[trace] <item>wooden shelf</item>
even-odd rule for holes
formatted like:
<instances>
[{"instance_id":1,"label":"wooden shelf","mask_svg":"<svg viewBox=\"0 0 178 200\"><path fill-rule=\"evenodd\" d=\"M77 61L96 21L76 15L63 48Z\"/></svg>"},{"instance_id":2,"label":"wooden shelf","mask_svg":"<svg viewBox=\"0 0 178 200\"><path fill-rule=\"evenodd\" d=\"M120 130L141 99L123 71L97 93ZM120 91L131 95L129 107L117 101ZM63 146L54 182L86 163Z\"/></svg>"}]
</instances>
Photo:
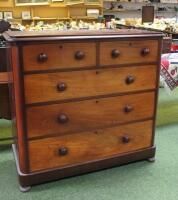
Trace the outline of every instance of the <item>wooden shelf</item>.
<instances>
[{"instance_id":1,"label":"wooden shelf","mask_svg":"<svg viewBox=\"0 0 178 200\"><path fill-rule=\"evenodd\" d=\"M119 1L113 0L106 0L102 2L105 3L105 2L107 3L110 2L108 3L113 2L115 3Z\"/></svg>"},{"instance_id":2,"label":"wooden shelf","mask_svg":"<svg viewBox=\"0 0 178 200\"><path fill-rule=\"evenodd\" d=\"M49 4L50 7L59 8L66 8L67 7L65 3L64 5L64 2L53 2Z\"/></svg>"},{"instance_id":3,"label":"wooden shelf","mask_svg":"<svg viewBox=\"0 0 178 200\"><path fill-rule=\"evenodd\" d=\"M117 12L140 12L143 10L139 9L141 10L128 10L122 9L124 10L120 9L116 9L112 10L107 9L103 9L103 12L114 12L112 13ZM177 12L174 10L170 10L160 11L156 10L153 12L160 13L168 13Z\"/></svg>"},{"instance_id":4,"label":"wooden shelf","mask_svg":"<svg viewBox=\"0 0 178 200\"><path fill-rule=\"evenodd\" d=\"M102 4L91 4L87 3L89 4L84 4L84 6L89 7L103 7Z\"/></svg>"},{"instance_id":5,"label":"wooden shelf","mask_svg":"<svg viewBox=\"0 0 178 200\"><path fill-rule=\"evenodd\" d=\"M82 16L70 16L72 17L60 18L40 18L26 19L17 19L15 20L29 21L40 21L40 20L42 21L45 20L43 21L47 20L45 21L52 20L62 20L77 19L81 19L92 20L96 20L98 19L94 17Z\"/></svg>"},{"instance_id":6,"label":"wooden shelf","mask_svg":"<svg viewBox=\"0 0 178 200\"><path fill-rule=\"evenodd\" d=\"M42 6L49 5L49 2L43 2L39 3L17 3L14 5L18 7L19 5L19 7L32 6Z\"/></svg>"},{"instance_id":7,"label":"wooden shelf","mask_svg":"<svg viewBox=\"0 0 178 200\"><path fill-rule=\"evenodd\" d=\"M2 0L0 2L0 9L9 8L13 8L14 4L14 1L12 0L6 0L2 1Z\"/></svg>"},{"instance_id":8,"label":"wooden shelf","mask_svg":"<svg viewBox=\"0 0 178 200\"><path fill-rule=\"evenodd\" d=\"M161 11L155 10L155 12L160 13L168 13L177 12L174 10L170 11L170 10Z\"/></svg>"},{"instance_id":9,"label":"wooden shelf","mask_svg":"<svg viewBox=\"0 0 178 200\"><path fill-rule=\"evenodd\" d=\"M85 16L71 16L71 19L77 19L90 20L97 20L97 18Z\"/></svg>"},{"instance_id":10,"label":"wooden shelf","mask_svg":"<svg viewBox=\"0 0 178 200\"><path fill-rule=\"evenodd\" d=\"M80 7L88 7L86 8L92 7L90 8L96 7L94 8L99 8L104 7L100 4L88 4L90 3L86 4L83 3L79 4L66 4L67 7L72 7L70 8L75 7L75 8Z\"/></svg>"},{"instance_id":11,"label":"wooden shelf","mask_svg":"<svg viewBox=\"0 0 178 200\"><path fill-rule=\"evenodd\" d=\"M125 9L121 10L122 9L115 10L117 9L114 10L104 9L103 12L114 12L112 13L119 12L141 12L143 10L123 10Z\"/></svg>"},{"instance_id":12,"label":"wooden shelf","mask_svg":"<svg viewBox=\"0 0 178 200\"><path fill-rule=\"evenodd\" d=\"M0 84L4 84L9 82L9 77L8 72L0 72Z\"/></svg>"},{"instance_id":13,"label":"wooden shelf","mask_svg":"<svg viewBox=\"0 0 178 200\"><path fill-rule=\"evenodd\" d=\"M47 20L45 21L52 20L67 20L71 18L66 17L62 18L60 17L58 18L39 18L25 19L20 19L23 21L42 21L45 20L43 21Z\"/></svg>"},{"instance_id":14,"label":"wooden shelf","mask_svg":"<svg viewBox=\"0 0 178 200\"><path fill-rule=\"evenodd\" d=\"M131 2L127 1L129 2L124 1L110 0L104 0L103 3L130 3L128 4L132 3L136 4L134 3L143 4L147 4L151 2L147 1L149 2Z\"/></svg>"},{"instance_id":15,"label":"wooden shelf","mask_svg":"<svg viewBox=\"0 0 178 200\"><path fill-rule=\"evenodd\" d=\"M84 6L84 2L76 2L74 3L66 3L66 6L71 7L79 7Z\"/></svg>"},{"instance_id":16,"label":"wooden shelf","mask_svg":"<svg viewBox=\"0 0 178 200\"><path fill-rule=\"evenodd\" d=\"M150 5L159 4L175 4L177 3L166 2L168 3L164 2L150 2L151 1L145 2L138 2L130 1L132 2L126 1L124 1L120 0L122 1L112 0L104 0L103 3L111 3L109 2L118 3L122 3L137 4L148 4L149 3Z\"/></svg>"}]
</instances>

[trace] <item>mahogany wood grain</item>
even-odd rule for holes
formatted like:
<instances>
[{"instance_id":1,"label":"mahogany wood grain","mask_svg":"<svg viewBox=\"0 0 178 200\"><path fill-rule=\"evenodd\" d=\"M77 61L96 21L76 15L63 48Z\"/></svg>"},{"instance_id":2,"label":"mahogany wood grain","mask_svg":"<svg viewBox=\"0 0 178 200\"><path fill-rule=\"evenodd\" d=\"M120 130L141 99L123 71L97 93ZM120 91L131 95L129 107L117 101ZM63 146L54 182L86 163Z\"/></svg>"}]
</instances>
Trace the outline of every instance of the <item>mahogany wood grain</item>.
<instances>
[{"instance_id":1,"label":"mahogany wood grain","mask_svg":"<svg viewBox=\"0 0 178 200\"><path fill-rule=\"evenodd\" d=\"M86 36L89 38L93 36L104 35L108 35L113 37L114 39L114 35L118 35L118 38L122 36L126 36L130 35L135 37L138 36L139 36L140 39L142 35L143 36L146 37L152 35L152 37L159 37L163 36L163 33L156 31L145 30L137 29L129 29L125 28L127 29L110 29L90 30L66 30L60 31L56 30L34 31L8 31L3 34L4 38L5 36L9 36L9 39L14 40L17 38L25 38L26 41L29 37L30 38L35 41L37 41L34 39L43 38L44 38L45 41L47 37L48 39L48 41L56 36L64 38L62 37L67 36L74 36L73 40L74 39L78 39L78 37L81 37L82 40L84 38L81 36Z\"/></svg>"},{"instance_id":2,"label":"mahogany wood grain","mask_svg":"<svg viewBox=\"0 0 178 200\"><path fill-rule=\"evenodd\" d=\"M105 42L100 42L100 65L109 65L126 64L135 63L150 62L154 62L158 60L158 41L156 40L130 40L125 41ZM142 52L146 48L150 49L148 54L145 54ZM119 55L115 57L113 53L117 51Z\"/></svg>"},{"instance_id":3,"label":"mahogany wood grain","mask_svg":"<svg viewBox=\"0 0 178 200\"><path fill-rule=\"evenodd\" d=\"M59 43L51 44L41 44L27 45L23 47L23 55L24 71L44 70L57 69L73 68L82 67L84 68L88 66L95 66L96 64L96 45L94 42L84 43L63 43L57 42ZM78 56L80 51L80 56L83 55L83 57L77 57L77 54ZM41 54L41 60L39 56L40 56Z\"/></svg>"},{"instance_id":4,"label":"mahogany wood grain","mask_svg":"<svg viewBox=\"0 0 178 200\"><path fill-rule=\"evenodd\" d=\"M78 30L73 31L75 30L57 31L59 30L53 31L52 30L48 31L8 31L3 34L3 37L9 42L39 42L37 43L44 42L53 42L65 40L65 41L69 41L73 40L74 41L85 40L89 41L90 40L95 40L118 39L127 39L125 38L131 39L129 38L136 39L146 39L151 38L151 39L155 38L156 39L160 38L164 36L163 33L156 31L141 30L135 29L103 29L101 30L82 30L78 31Z\"/></svg>"},{"instance_id":5,"label":"mahogany wood grain","mask_svg":"<svg viewBox=\"0 0 178 200\"><path fill-rule=\"evenodd\" d=\"M146 93L142 93L138 94L121 96L105 98L75 102L58 104L42 106L28 107L26 113L27 113L27 117L28 137L30 138L38 136L53 135L51 134L61 135L69 133L77 133L83 131L99 128L106 127L131 121L144 119L153 117L154 109L154 92L150 92ZM67 121L59 121L59 116L66 116L66 118L63 117L62 119L67 119ZM133 109L129 112L126 112L126 107L130 107ZM146 103L144 102L146 98Z\"/></svg>"},{"instance_id":6,"label":"mahogany wood grain","mask_svg":"<svg viewBox=\"0 0 178 200\"><path fill-rule=\"evenodd\" d=\"M159 87L160 80L160 76L161 60L161 53L160 53L158 59L157 75L156 80L156 87L157 89L155 93L155 98L154 113L153 125L152 134L152 144L154 145L155 132L156 126L157 109L158 103ZM158 52L163 52L162 51L163 43L163 41L161 38L157 41L159 42L159 47Z\"/></svg>"},{"instance_id":7,"label":"mahogany wood grain","mask_svg":"<svg viewBox=\"0 0 178 200\"><path fill-rule=\"evenodd\" d=\"M17 133L17 154L17 167L21 186L29 186L47 181L101 169L126 163L154 157L155 149L153 145L157 95L162 34L153 32L137 30L102 30L100 31L52 31L34 32L7 32L3 35L12 54L8 56L10 57L13 74L13 84L9 84L13 91L14 116L13 120Z\"/></svg>"},{"instance_id":8,"label":"mahogany wood grain","mask_svg":"<svg viewBox=\"0 0 178 200\"><path fill-rule=\"evenodd\" d=\"M27 145L25 132L24 113L23 106L24 106L22 86L22 79L20 71L19 54L18 47L14 46L12 47L11 48L11 65L13 73L12 75L13 87L13 94L15 118L13 120L15 123L18 141L18 147L19 164L21 172L26 173L28 173L28 164Z\"/></svg>"},{"instance_id":9,"label":"mahogany wood grain","mask_svg":"<svg viewBox=\"0 0 178 200\"><path fill-rule=\"evenodd\" d=\"M0 84L5 84L6 83L7 84L9 80L8 76L8 72L0 72Z\"/></svg>"},{"instance_id":10,"label":"mahogany wood grain","mask_svg":"<svg viewBox=\"0 0 178 200\"><path fill-rule=\"evenodd\" d=\"M91 96L119 93L142 90L151 89L155 89L156 79L156 73L157 67L154 65L150 65L146 66L117 68L94 70L75 71L69 72L53 73L39 74L25 75L24 79L26 104L61 100ZM63 84L64 82L66 85L66 89L63 91L58 91L58 84ZM128 84L127 80L130 76L134 78L133 82Z\"/></svg>"},{"instance_id":11,"label":"mahogany wood grain","mask_svg":"<svg viewBox=\"0 0 178 200\"><path fill-rule=\"evenodd\" d=\"M122 153L126 153L137 150L149 147L151 145L152 127L152 120L128 125L96 130L92 132L84 132L81 134L67 135L54 138L30 141L29 143L30 165L30 171L32 172L37 170L41 170L69 165L98 159L102 159L108 157L112 155L116 155ZM67 148L67 152L65 155L61 155L59 151L64 147ZM129 142L124 142L123 138L127 136L129 138Z\"/></svg>"}]
</instances>

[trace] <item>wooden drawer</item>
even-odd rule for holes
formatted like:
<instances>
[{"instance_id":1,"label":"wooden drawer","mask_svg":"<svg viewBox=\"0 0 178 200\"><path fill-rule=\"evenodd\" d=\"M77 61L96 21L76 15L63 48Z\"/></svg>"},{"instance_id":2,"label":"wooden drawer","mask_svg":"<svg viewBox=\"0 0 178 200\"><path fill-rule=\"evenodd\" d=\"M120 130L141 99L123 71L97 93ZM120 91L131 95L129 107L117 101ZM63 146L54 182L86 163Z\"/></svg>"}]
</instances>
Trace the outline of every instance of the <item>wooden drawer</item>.
<instances>
[{"instance_id":1,"label":"wooden drawer","mask_svg":"<svg viewBox=\"0 0 178 200\"><path fill-rule=\"evenodd\" d=\"M78 134L68 135L57 137L47 139L35 140L29 142L30 166L30 171L42 170L51 168L60 167L67 165L77 164L104 158L119 154L128 152L133 151L151 146L152 130L152 121L143 122L127 125L97 130L90 132L83 132L82 134Z\"/></svg>"},{"instance_id":2,"label":"wooden drawer","mask_svg":"<svg viewBox=\"0 0 178 200\"><path fill-rule=\"evenodd\" d=\"M96 64L96 44L92 42L88 43L65 43L49 44L27 45L23 47L23 61L24 71L46 70L54 69L58 69L75 68L82 67L95 66Z\"/></svg>"},{"instance_id":3,"label":"wooden drawer","mask_svg":"<svg viewBox=\"0 0 178 200\"><path fill-rule=\"evenodd\" d=\"M137 63L152 62L156 62L158 59L159 52L158 51L158 41L156 40L147 40L145 41L141 40L131 41L126 41L105 42L100 43L100 65L112 65Z\"/></svg>"},{"instance_id":4,"label":"wooden drawer","mask_svg":"<svg viewBox=\"0 0 178 200\"><path fill-rule=\"evenodd\" d=\"M102 127L107 127L113 125L127 122L131 121L144 119L153 117L154 113L154 92L148 92L150 93L145 93L130 95L113 97L107 98L103 98L95 100L90 100L78 102L67 103L51 105L31 107L27 108L27 116L28 138L32 137L48 135L56 134L57 135L61 135L69 133L75 133ZM144 102L146 98L146 103Z\"/></svg>"},{"instance_id":5,"label":"wooden drawer","mask_svg":"<svg viewBox=\"0 0 178 200\"><path fill-rule=\"evenodd\" d=\"M24 78L25 86L25 98L27 104L40 102L44 102L62 100L77 98L92 96L128 92L134 91L151 89L155 88L156 80L156 65L148 65L150 66L134 67L115 68L96 70L90 70L67 72L55 73L26 75Z\"/></svg>"}]
</instances>

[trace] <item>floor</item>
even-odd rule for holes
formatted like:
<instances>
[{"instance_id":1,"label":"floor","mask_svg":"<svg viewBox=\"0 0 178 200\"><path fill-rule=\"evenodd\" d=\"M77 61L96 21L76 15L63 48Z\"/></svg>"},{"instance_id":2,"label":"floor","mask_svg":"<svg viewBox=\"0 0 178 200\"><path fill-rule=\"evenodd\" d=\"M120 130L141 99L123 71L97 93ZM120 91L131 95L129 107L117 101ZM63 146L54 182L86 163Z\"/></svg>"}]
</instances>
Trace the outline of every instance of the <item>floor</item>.
<instances>
[{"instance_id":1,"label":"floor","mask_svg":"<svg viewBox=\"0 0 178 200\"><path fill-rule=\"evenodd\" d=\"M178 124L156 128L156 143L157 147L156 162L152 163L145 161L105 170L98 172L76 177L70 178L33 187L29 193L20 193L18 186L18 180L16 174L15 166L11 149L6 149L0 152L0 199L5 200L54 200L95 200L175 200L178 196Z\"/></svg>"},{"instance_id":2,"label":"floor","mask_svg":"<svg viewBox=\"0 0 178 200\"><path fill-rule=\"evenodd\" d=\"M167 125L173 123L178 123L178 90L178 86L171 94L167 93L164 88L160 88L159 93L159 97L157 113L157 124L158 126Z\"/></svg>"},{"instance_id":3,"label":"floor","mask_svg":"<svg viewBox=\"0 0 178 200\"><path fill-rule=\"evenodd\" d=\"M12 127L11 122L10 120L0 119L0 147L2 143L3 144L9 144L13 141L11 140L7 140L1 141L1 139L11 138L12 136Z\"/></svg>"}]
</instances>

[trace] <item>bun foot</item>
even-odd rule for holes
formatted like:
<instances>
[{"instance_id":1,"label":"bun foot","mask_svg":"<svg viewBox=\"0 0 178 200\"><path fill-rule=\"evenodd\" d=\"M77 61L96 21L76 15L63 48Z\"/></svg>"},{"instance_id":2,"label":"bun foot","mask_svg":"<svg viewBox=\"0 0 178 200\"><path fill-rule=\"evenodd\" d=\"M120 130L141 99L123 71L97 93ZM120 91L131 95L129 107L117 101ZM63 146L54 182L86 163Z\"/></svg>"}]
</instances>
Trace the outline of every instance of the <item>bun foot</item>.
<instances>
[{"instance_id":1,"label":"bun foot","mask_svg":"<svg viewBox=\"0 0 178 200\"><path fill-rule=\"evenodd\" d=\"M30 191L31 187L32 186L24 187L20 186L19 188L21 192L26 192Z\"/></svg>"},{"instance_id":2,"label":"bun foot","mask_svg":"<svg viewBox=\"0 0 178 200\"><path fill-rule=\"evenodd\" d=\"M155 160L155 157L150 158L146 159L150 162L155 162L156 158Z\"/></svg>"}]
</instances>

